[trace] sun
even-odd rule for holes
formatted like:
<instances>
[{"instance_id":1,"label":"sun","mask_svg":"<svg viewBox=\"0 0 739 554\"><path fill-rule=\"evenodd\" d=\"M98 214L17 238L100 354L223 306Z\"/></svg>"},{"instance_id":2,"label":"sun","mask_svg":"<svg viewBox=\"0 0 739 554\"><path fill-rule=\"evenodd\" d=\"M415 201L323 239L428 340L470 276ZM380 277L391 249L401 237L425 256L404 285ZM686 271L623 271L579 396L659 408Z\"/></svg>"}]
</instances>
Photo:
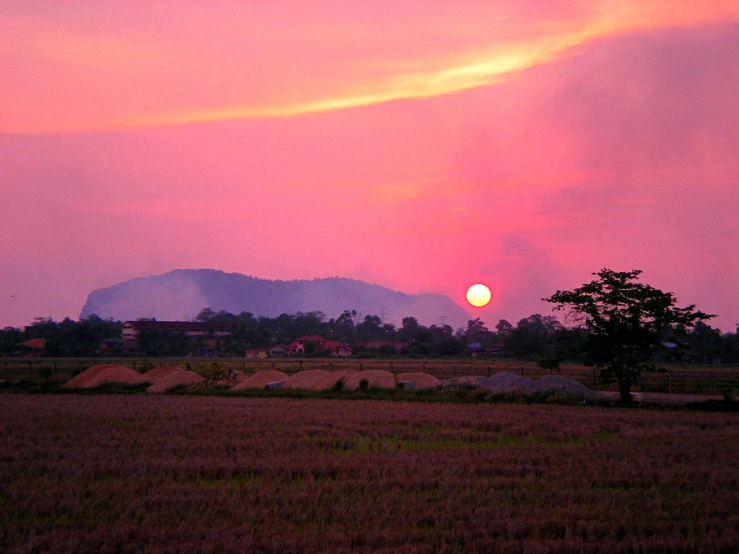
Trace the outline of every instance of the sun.
<instances>
[{"instance_id":1,"label":"sun","mask_svg":"<svg viewBox=\"0 0 739 554\"><path fill-rule=\"evenodd\" d=\"M491 291L486 285L480 284L474 284L467 289L466 298L470 304L476 307L482 307L488 304L491 299Z\"/></svg>"}]
</instances>

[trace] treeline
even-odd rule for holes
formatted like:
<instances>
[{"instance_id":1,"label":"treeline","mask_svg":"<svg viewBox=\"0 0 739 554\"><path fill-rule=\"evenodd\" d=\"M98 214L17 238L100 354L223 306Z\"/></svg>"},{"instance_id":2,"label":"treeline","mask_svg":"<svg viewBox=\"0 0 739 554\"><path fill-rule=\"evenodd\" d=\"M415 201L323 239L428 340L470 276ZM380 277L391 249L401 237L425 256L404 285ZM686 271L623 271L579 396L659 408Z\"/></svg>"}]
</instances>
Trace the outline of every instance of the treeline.
<instances>
[{"instance_id":1,"label":"treeline","mask_svg":"<svg viewBox=\"0 0 739 554\"><path fill-rule=\"evenodd\" d=\"M453 329L450 325L421 325L416 318L410 316L403 319L400 326L385 322L377 315L359 316L356 311L344 311L338 318L329 318L321 312L283 314L274 318L259 316L246 312L234 314L204 308L195 319L199 321L230 322L231 334L218 339L218 356L243 356L248 349L288 344L300 337L314 335L351 345L354 357L380 357L400 355L423 357L476 355L481 357L493 355L532 360L543 360L560 358L587 338L583 329L565 327L556 317L534 314L513 324L502 319L491 329L479 318L468 321L466 328ZM68 318L58 322L50 318L38 318L23 329L8 327L0 330L0 356L31 355L35 350L20 345L32 339L45 339L42 355L52 357L84 357L101 355L101 344L104 340L121 336L123 322L103 319L94 315L76 322ZM739 334L724 333L700 321L688 336L688 360L694 363L719 364L739 364ZM144 330L139 334L136 354L151 356L184 356L198 352L209 337L187 337L184 333L159 330ZM665 344L669 345L672 338L669 328L664 335ZM367 343L385 342L377 348L367 348ZM113 349L108 351L112 355L121 355ZM321 355L321 351L313 351L311 355Z\"/></svg>"}]
</instances>

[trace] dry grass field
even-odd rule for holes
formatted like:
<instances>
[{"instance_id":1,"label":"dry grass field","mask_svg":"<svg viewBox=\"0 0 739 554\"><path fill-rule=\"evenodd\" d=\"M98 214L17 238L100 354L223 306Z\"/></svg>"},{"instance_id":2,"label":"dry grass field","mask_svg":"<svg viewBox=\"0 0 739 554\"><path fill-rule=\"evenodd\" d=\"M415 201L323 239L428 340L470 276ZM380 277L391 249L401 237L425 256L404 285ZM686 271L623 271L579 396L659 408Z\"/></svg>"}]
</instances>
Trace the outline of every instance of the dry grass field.
<instances>
[{"instance_id":1,"label":"dry grass field","mask_svg":"<svg viewBox=\"0 0 739 554\"><path fill-rule=\"evenodd\" d=\"M545 405L468 405L336 400L302 400L229 397L8 394L0 398L0 552L388 552L562 552L739 552L739 418L734 414L702 413Z\"/></svg>"}]
</instances>

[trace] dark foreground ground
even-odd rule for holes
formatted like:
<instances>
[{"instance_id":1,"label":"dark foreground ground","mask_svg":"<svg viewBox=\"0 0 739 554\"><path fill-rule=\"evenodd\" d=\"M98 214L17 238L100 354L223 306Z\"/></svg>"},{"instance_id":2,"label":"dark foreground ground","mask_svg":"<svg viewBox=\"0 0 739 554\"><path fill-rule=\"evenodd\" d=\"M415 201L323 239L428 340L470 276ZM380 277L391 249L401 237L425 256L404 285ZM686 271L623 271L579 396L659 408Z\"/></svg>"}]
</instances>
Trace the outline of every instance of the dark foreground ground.
<instances>
[{"instance_id":1,"label":"dark foreground ground","mask_svg":"<svg viewBox=\"0 0 739 554\"><path fill-rule=\"evenodd\" d=\"M0 551L5 552L610 552L739 552L739 416L731 414L544 405L469 405L275 398L38 395L0 395Z\"/></svg>"}]
</instances>

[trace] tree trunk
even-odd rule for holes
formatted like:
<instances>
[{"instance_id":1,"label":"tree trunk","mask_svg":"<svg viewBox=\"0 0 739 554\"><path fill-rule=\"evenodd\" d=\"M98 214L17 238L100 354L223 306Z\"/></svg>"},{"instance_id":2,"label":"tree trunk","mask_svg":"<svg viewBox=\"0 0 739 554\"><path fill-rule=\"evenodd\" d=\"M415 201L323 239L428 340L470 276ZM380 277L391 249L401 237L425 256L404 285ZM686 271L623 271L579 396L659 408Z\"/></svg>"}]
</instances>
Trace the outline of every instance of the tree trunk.
<instances>
[{"instance_id":1,"label":"tree trunk","mask_svg":"<svg viewBox=\"0 0 739 554\"><path fill-rule=\"evenodd\" d=\"M626 405L631 404L632 400L631 391L631 382L628 380L623 380L619 382L619 394L620 392L619 404Z\"/></svg>"}]
</instances>

